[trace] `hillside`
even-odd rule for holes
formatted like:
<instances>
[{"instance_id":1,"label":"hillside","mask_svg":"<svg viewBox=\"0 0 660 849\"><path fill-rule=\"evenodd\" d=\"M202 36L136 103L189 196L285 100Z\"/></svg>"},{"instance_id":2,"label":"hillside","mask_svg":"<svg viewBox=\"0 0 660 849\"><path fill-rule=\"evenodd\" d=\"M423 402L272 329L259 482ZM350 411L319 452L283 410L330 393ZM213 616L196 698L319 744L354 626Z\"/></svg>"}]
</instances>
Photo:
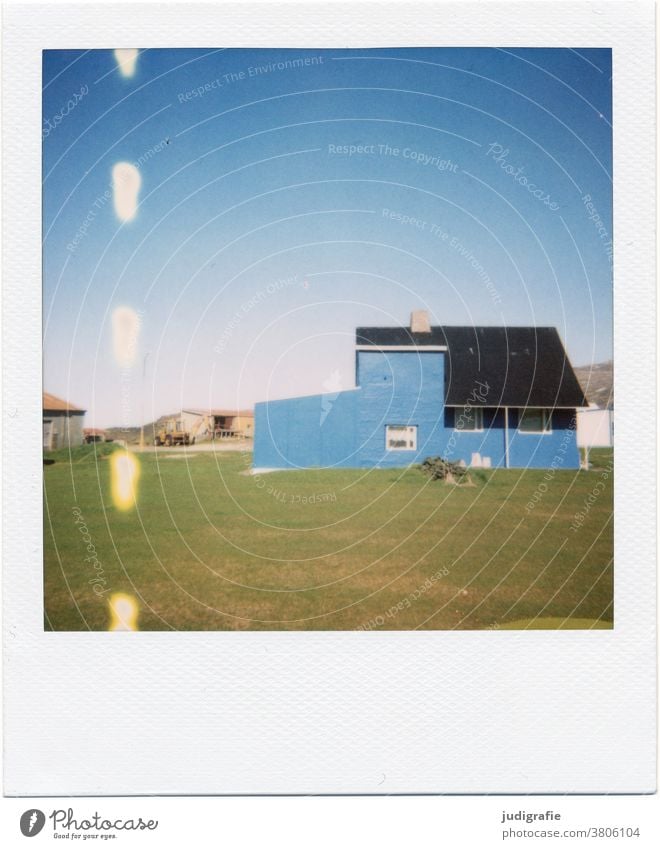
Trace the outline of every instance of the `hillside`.
<instances>
[{"instance_id":1,"label":"hillside","mask_svg":"<svg viewBox=\"0 0 660 849\"><path fill-rule=\"evenodd\" d=\"M614 404L613 387L613 365L612 360L588 366L584 366L573 368L589 401L596 404L601 408L605 408Z\"/></svg>"},{"instance_id":2,"label":"hillside","mask_svg":"<svg viewBox=\"0 0 660 849\"><path fill-rule=\"evenodd\" d=\"M129 444L138 444L140 440L140 427L134 427L124 428L118 427L105 428L106 437L115 440L124 440ZM154 441L153 437L154 431L158 431L165 423L168 419L177 418L177 414L173 413L159 417L156 421L145 424L144 429L144 437L146 445L152 445Z\"/></svg>"}]
</instances>

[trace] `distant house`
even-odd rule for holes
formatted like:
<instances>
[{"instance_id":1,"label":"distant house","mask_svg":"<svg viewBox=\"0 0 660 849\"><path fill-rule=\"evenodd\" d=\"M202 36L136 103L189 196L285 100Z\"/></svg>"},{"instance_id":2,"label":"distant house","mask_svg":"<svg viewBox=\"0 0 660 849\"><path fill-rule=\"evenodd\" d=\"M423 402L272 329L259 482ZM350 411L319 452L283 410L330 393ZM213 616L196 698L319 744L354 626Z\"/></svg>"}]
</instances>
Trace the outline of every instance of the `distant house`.
<instances>
[{"instance_id":1,"label":"distant house","mask_svg":"<svg viewBox=\"0 0 660 849\"><path fill-rule=\"evenodd\" d=\"M83 445L83 419L86 411L68 402L49 393L44 392L42 401L43 411L43 450L52 450L63 447Z\"/></svg>"},{"instance_id":2,"label":"distant house","mask_svg":"<svg viewBox=\"0 0 660 849\"><path fill-rule=\"evenodd\" d=\"M575 368L576 374L590 403L587 409L579 410L577 416L577 435L578 447L583 449L598 448L613 448L614 436L614 404L613 365L612 360Z\"/></svg>"},{"instance_id":3,"label":"distant house","mask_svg":"<svg viewBox=\"0 0 660 849\"><path fill-rule=\"evenodd\" d=\"M85 444L89 444L108 441L112 441L111 439L107 439L105 430L94 428L83 428L83 440Z\"/></svg>"},{"instance_id":4,"label":"distant house","mask_svg":"<svg viewBox=\"0 0 660 849\"><path fill-rule=\"evenodd\" d=\"M591 404L588 409L579 410L577 414L577 440L579 448L586 448L613 447L613 440L614 423L613 419L614 413L613 408L601 409L595 404Z\"/></svg>"},{"instance_id":5,"label":"distant house","mask_svg":"<svg viewBox=\"0 0 660 849\"><path fill-rule=\"evenodd\" d=\"M426 312L413 312L410 327L362 327L355 329L356 388L334 393L257 403L255 410L254 468L365 467L394 467L417 463L432 455L475 466L579 469L579 454L576 439L576 409L589 406L554 327L431 326Z\"/></svg>"},{"instance_id":6,"label":"distant house","mask_svg":"<svg viewBox=\"0 0 660 849\"><path fill-rule=\"evenodd\" d=\"M254 412L249 410L208 409L182 409L180 417L183 421L184 427L196 441L218 438L252 438L254 434Z\"/></svg>"}]
</instances>

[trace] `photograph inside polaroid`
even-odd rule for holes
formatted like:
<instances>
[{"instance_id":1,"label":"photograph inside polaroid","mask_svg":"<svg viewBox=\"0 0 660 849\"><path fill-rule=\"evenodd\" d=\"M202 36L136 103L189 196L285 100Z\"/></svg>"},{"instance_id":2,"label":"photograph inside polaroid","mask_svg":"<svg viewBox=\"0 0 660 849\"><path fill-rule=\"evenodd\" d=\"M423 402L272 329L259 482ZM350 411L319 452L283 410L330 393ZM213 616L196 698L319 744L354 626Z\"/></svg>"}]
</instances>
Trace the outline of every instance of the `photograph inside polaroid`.
<instances>
[{"instance_id":1,"label":"photograph inside polaroid","mask_svg":"<svg viewBox=\"0 0 660 849\"><path fill-rule=\"evenodd\" d=\"M614 625L613 500L613 371L612 56L605 48L510 48L491 48L44 50L43 57L43 369L44 627L45 631L394 631L612 629Z\"/></svg>"}]
</instances>

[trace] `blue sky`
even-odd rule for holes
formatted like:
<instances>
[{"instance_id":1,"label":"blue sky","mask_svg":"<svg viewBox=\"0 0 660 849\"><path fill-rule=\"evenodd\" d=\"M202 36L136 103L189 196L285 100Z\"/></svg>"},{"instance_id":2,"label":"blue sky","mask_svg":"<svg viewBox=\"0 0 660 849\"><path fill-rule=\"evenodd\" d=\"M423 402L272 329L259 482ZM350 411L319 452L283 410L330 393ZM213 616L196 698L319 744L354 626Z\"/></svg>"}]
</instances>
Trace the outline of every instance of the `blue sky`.
<instances>
[{"instance_id":1,"label":"blue sky","mask_svg":"<svg viewBox=\"0 0 660 849\"><path fill-rule=\"evenodd\" d=\"M612 130L610 50L568 49L140 50L132 77L123 75L113 51L45 51L43 64L44 388L88 409L87 425L135 424L184 407L248 407L258 400L352 387L354 381L352 344L355 325L407 325L411 309L428 308L435 324L556 325L576 366L612 357ZM131 162L141 180L135 217L121 221L114 208L113 166ZM129 363L115 357L112 315L123 307L140 317Z\"/></svg>"}]
</instances>

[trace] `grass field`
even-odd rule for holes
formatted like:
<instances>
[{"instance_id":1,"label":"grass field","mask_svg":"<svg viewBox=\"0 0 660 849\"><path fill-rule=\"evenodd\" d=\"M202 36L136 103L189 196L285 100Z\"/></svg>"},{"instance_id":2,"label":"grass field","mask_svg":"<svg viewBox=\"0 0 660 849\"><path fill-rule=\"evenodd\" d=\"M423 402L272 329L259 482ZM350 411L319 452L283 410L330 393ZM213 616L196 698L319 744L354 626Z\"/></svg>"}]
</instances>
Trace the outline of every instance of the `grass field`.
<instances>
[{"instance_id":1,"label":"grass field","mask_svg":"<svg viewBox=\"0 0 660 849\"><path fill-rule=\"evenodd\" d=\"M141 467L135 508L121 513L111 498L110 461L113 446L101 445L51 453L44 468L45 582L45 628L57 630L108 629L108 600L113 593L129 593L139 602L139 629L213 630L282 629L352 630L612 627L613 569L611 452L592 451L590 472L499 470L475 472L473 487L457 487L429 481L419 470L309 470L248 476L252 456L239 452L180 455L176 450L136 455Z\"/></svg>"}]
</instances>

